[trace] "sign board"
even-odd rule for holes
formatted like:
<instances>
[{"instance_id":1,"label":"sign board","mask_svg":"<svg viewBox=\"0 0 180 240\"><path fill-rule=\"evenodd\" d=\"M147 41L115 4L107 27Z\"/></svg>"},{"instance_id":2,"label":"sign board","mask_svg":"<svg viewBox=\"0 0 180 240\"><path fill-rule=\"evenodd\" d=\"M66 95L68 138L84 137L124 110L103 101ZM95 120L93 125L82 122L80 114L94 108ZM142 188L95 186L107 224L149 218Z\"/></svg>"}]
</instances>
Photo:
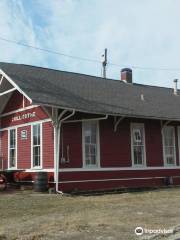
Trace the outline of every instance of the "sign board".
<instances>
[{"instance_id":1,"label":"sign board","mask_svg":"<svg viewBox=\"0 0 180 240\"><path fill-rule=\"evenodd\" d=\"M19 115L16 116L12 118L12 122L19 121L19 120L23 120L32 118L36 116L36 113L34 112L30 113L27 113Z\"/></svg>"},{"instance_id":2,"label":"sign board","mask_svg":"<svg viewBox=\"0 0 180 240\"><path fill-rule=\"evenodd\" d=\"M27 138L27 130L22 130L21 133L21 140L26 140Z\"/></svg>"}]
</instances>

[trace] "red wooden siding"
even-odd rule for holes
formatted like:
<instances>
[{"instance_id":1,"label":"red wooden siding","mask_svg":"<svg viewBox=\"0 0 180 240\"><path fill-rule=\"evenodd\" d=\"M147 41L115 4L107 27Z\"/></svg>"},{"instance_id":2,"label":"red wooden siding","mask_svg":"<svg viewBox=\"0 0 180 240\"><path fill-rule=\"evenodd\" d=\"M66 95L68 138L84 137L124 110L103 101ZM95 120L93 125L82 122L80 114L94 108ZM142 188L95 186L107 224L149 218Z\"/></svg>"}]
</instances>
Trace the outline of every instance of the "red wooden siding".
<instances>
[{"instance_id":1,"label":"red wooden siding","mask_svg":"<svg viewBox=\"0 0 180 240\"><path fill-rule=\"evenodd\" d=\"M4 113L5 113L16 110L22 108L23 108L23 95L18 92L19 91L14 91L5 108L3 112ZM30 104L29 100L27 100L24 96L24 107L30 106Z\"/></svg>"},{"instance_id":2,"label":"red wooden siding","mask_svg":"<svg viewBox=\"0 0 180 240\"><path fill-rule=\"evenodd\" d=\"M145 132L146 156L146 160L147 166L163 166L163 154L162 141L161 126L160 121L152 120L146 120L145 123Z\"/></svg>"},{"instance_id":3,"label":"red wooden siding","mask_svg":"<svg viewBox=\"0 0 180 240\"><path fill-rule=\"evenodd\" d=\"M17 129L17 137L18 135L17 144L17 168L20 169L30 169L31 167L31 126L27 126L25 127L21 127ZM21 139L21 132L22 130L26 130L27 132L27 139Z\"/></svg>"},{"instance_id":4,"label":"red wooden siding","mask_svg":"<svg viewBox=\"0 0 180 240\"><path fill-rule=\"evenodd\" d=\"M180 169L158 169L156 170L122 170L112 171L80 172L60 172L60 177L59 175L60 182L59 186L61 190L66 192L70 191L85 190L94 190L101 189L101 190L114 188L115 189L125 188L150 187L154 187L165 186L165 178L173 176L173 183L180 186Z\"/></svg>"},{"instance_id":5,"label":"red wooden siding","mask_svg":"<svg viewBox=\"0 0 180 240\"><path fill-rule=\"evenodd\" d=\"M49 118L46 114L41 107L36 107L30 109L19 112L5 116L1 118L1 128L16 127L17 129L17 169L31 169L31 123ZM46 122L42 124L42 133L43 139L42 143L43 153L43 168L53 168L54 164L54 143L53 128L51 122ZM15 91L12 95L5 108L3 113L7 113L11 111L17 110L23 107L23 95ZM3 130L2 133L2 148L3 158L5 162L5 167L8 168L8 130ZM26 114L30 114L35 113L35 116L29 118L24 116L24 119L17 120L13 121L13 118L19 116L21 117ZM21 139L21 133L22 129L27 131L27 139ZM29 101L24 97L25 107L30 105ZM18 126L22 124L28 124L24 126Z\"/></svg>"},{"instance_id":6,"label":"red wooden siding","mask_svg":"<svg viewBox=\"0 0 180 240\"><path fill-rule=\"evenodd\" d=\"M8 168L8 131L5 131L1 132L1 145L2 153L3 161L4 169Z\"/></svg>"},{"instance_id":7,"label":"red wooden siding","mask_svg":"<svg viewBox=\"0 0 180 240\"><path fill-rule=\"evenodd\" d=\"M125 120L120 123L118 127L116 132L114 132L113 123L113 119L111 120L101 121L99 122L100 136L100 150L101 166L104 167L126 167L131 166L131 151L130 138L131 140L130 133L130 125L128 120Z\"/></svg>"},{"instance_id":8,"label":"red wooden siding","mask_svg":"<svg viewBox=\"0 0 180 240\"><path fill-rule=\"evenodd\" d=\"M61 155L60 158L60 168L67 168L65 167L72 168L78 168L82 167L82 125L81 123L66 123L68 124L63 124L61 134L61 141L63 138L63 142L64 156L66 160L67 158L67 147L69 144L69 163L62 164L61 161ZM61 144L61 148L62 150L62 146Z\"/></svg>"},{"instance_id":9,"label":"red wooden siding","mask_svg":"<svg viewBox=\"0 0 180 240\"><path fill-rule=\"evenodd\" d=\"M47 122L42 124L42 145L43 157L42 155L43 161L43 168L53 168L54 166L54 130L51 122Z\"/></svg>"},{"instance_id":10,"label":"red wooden siding","mask_svg":"<svg viewBox=\"0 0 180 240\"><path fill-rule=\"evenodd\" d=\"M113 119L107 119L99 122L100 138L100 153L101 167L132 167L131 156L131 137L130 126L131 122L144 123L145 131L146 162L147 166L152 167L164 167L163 154L162 140L161 127L160 120L125 119L119 124L116 132L114 132L113 123ZM66 152L68 144L70 147L70 163L62 164L61 165L62 168L71 167L75 168L82 167L82 123L69 123L64 125L63 130L61 136L63 140L64 152L64 157L67 158ZM178 143L177 128L175 125L176 135L176 156L178 166L179 164L179 154Z\"/></svg>"}]
</instances>

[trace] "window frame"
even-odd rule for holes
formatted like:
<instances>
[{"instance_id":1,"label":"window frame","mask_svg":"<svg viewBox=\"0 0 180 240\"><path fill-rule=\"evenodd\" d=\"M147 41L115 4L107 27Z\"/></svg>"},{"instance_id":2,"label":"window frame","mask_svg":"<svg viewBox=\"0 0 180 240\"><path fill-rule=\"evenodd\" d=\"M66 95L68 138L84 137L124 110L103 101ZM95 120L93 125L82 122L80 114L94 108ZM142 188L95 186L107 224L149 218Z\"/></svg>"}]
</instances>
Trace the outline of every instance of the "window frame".
<instances>
[{"instance_id":1,"label":"window frame","mask_svg":"<svg viewBox=\"0 0 180 240\"><path fill-rule=\"evenodd\" d=\"M180 165L180 126L177 127L178 141L178 154L179 160L178 164ZM177 160L176 163L177 165Z\"/></svg>"},{"instance_id":2,"label":"window frame","mask_svg":"<svg viewBox=\"0 0 180 240\"><path fill-rule=\"evenodd\" d=\"M165 167L169 167L173 166L171 167L177 166L176 157L176 140L175 127L173 126L164 126L162 130L162 140L163 156L163 162ZM173 137L174 147L173 145L174 149L174 164L168 164L166 160L165 152L165 148L164 139L165 141L164 133L164 129L166 128L172 128L173 130ZM179 141L179 136L178 139Z\"/></svg>"},{"instance_id":3,"label":"window frame","mask_svg":"<svg viewBox=\"0 0 180 240\"><path fill-rule=\"evenodd\" d=\"M100 144L99 127L99 121L95 120L90 120L88 121L82 121L82 154L83 164L83 168L88 168L86 169L91 168L89 169L94 168L100 168ZM85 153L85 126L86 128L85 124L88 123L93 123L95 122L96 124L96 152L97 150L96 159L96 164L92 165L94 164L88 165L86 164Z\"/></svg>"},{"instance_id":4,"label":"window frame","mask_svg":"<svg viewBox=\"0 0 180 240\"><path fill-rule=\"evenodd\" d=\"M139 168L142 168L147 166L146 157L146 151L145 130L144 123L131 123L130 130L131 128L131 157L132 167L137 168L135 167ZM137 130L142 129L143 135L143 156L144 156L143 160L143 164L135 164L134 161L134 145L135 147L134 143L133 145L134 139L133 131L135 128L139 129Z\"/></svg>"},{"instance_id":5,"label":"window frame","mask_svg":"<svg viewBox=\"0 0 180 240\"><path fill-rule=\"evenodd\" d=\"M35 124L31 124L31 169L42 169L42 163L43 155L42 157L43 152L42 147L43 149L42 138L42 123L33 123ZM34 145L33 142L33 127L37 125L40 125L40 145ZM34 151L33 153L34 146L40 146L40 165L38 166L34 166L34 153L33 155Z\"/></svg>"},{"instance_id":6,"label":"window frame","mask_svg":"<svg viewBox=\"0 0 180 240\"><path fill-rule=\"evenodd\" d=\"M17 136L17 128L12 128L8 129L8 169L17 169L17 139L18 141ZM15 148L10 148L10 133L12 130L15 131ZM11 167L10 164L10 151L11 149L15 149L15 166Z\"/></svg>"}]
</instances>

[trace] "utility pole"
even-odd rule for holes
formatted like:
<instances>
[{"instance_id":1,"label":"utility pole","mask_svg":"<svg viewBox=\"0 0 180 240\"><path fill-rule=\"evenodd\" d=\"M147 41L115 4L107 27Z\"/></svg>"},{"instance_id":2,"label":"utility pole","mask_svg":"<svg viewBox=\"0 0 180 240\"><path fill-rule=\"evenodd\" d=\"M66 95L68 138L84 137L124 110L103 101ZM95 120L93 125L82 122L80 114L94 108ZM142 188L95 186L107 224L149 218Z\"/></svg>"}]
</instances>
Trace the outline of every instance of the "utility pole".
<instances>
[{"instance_id":1,"label":"utility pole","mask_svg":"<svg viewBox=\"0 0 180 240\"><path fill-rule=\"evenodd\" d=\"M103 74L103 78L106 78L106 73L107 59L107 48L105 48L104 53L102 56L102 60Z\"/></svg>"}]
</instances>

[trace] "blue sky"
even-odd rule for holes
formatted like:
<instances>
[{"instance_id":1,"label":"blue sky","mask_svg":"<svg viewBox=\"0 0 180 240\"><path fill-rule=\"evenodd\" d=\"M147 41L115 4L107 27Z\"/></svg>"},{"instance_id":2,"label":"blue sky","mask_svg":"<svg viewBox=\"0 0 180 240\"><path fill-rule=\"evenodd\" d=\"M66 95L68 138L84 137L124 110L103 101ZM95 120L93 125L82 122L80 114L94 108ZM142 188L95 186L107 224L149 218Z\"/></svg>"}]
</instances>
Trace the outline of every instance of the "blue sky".
<instances>
[{"instance_id":1,"label":"blue sky","mask_svg":"<svg viewBox=\"0 0 180 240\"><path fill-rule=\"evenodd\" d=\"M180 0L114 0L0 0L0 36L12 40L68 54L92 59L101 60L101 55L106 47L108 50L108 62L120 65L120 67L116 67L109 65L107 71L107 77L112 78L119 79L121 67L129 67L133 66L163 68L180 68L180 37L179 18ZM101 76L101 64L82 61L46 53L0 41L0 61L22 63L94 75ZM133 69L133 81L139 83L172 87L174 78L180 78L180 71L156 71Z\"/></svg>"}]
</instances>

